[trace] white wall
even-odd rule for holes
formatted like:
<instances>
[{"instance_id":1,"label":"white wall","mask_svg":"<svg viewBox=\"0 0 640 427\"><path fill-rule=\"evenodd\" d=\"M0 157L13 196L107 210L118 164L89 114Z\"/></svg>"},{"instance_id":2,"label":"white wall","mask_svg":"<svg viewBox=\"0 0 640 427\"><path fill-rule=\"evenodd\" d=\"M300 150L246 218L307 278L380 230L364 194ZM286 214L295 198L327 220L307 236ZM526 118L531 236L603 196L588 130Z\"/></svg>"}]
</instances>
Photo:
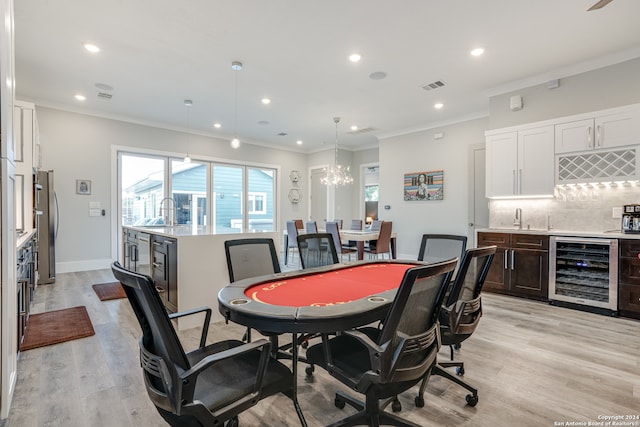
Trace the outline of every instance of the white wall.
<instances>
[{"instance_id":1,"label":"white wall","mask_svg":"<svg viewBox=\"0 0 640 427\"><path fill-rule=\"evenodd\" d=\"M111 206L112 163L112 145L142 148L174 153L181 158L184 154L186 137L184 133L163 129L36 106L39 124L43 168L55 171L55 188L60 206L60 225L56 247L57 272L89 270L108 267L115 256L111 251L112 242L116 237L116 230L111 229L111 215L116 214L115 206ZM301 216L299 210L306 214L307 208L306 199L293 206L286 197L291 184L288 177L291 170L307 170L306 154L266 148L245 143L237 150L230 148L228 141L199 135L191 135L189 139L189 151L193 158L203 157L276 166L281 168L282 178L280 184L283 200L277 201L279 208L279 222L282 230L287 219ZM92 194L88 196L75 194L76 179L87 179L92 181ZM88 217L89 202L100 202L107 215L103 217Z\"/></svg>"},{"instance_id":2,"label":"white wall","mask_svg":"<svg viewBox=\"0 0 640 427\"><path fill-rule=\"evenodd\" d=\"M565 78L560 79L560 86L555 89L548 89L546 83L492 97L489 102L490 116L490 129L494 129L539 121L626 105L640 102L640 57L632 60ZM509 108L509 98L514 95L520 95L524 97L523 110L512 112Z\"/></svg>"},{"instance_id":3,"label":"white wall","mask_svg":"<svg viewBox=\"0 0 640 427\"><path fill-rule=\"evenodd\" d=\"M398 257L416 259L422 234L427 233L445 233L467 235L468 191L468 145L484 142L484 133L488 125L488 118L482 118L453 125L381 140L379 150L380 178L380 190L379 213L380 219L393 221L393 230L397 232ZM405 173L433 170L444 170L444 201L403 201L403 179ZM433 135L440 132L444 133L444 139L434 140ZM384 205L390 205L391 209L385 210Z\"/></svg>"}]
</instances>

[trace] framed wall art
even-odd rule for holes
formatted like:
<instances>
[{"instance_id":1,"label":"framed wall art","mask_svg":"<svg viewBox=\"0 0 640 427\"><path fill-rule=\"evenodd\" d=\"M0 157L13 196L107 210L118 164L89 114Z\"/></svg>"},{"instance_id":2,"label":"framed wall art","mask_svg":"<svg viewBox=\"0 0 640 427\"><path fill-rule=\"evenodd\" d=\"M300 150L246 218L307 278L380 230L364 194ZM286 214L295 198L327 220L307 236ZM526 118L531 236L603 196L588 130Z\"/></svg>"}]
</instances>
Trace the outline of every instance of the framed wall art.
<instances>
[{"instance_id":1,"label":"framed wall art","mask_svg":"<svg viewBox=\"0 0 640 427\"><path fill-rule=\"evenodd\" d=\"M91 195L91 181L89 180L78 179L77 181L76 179L76 194L85 195Z\"/></svg>"},{"instance_id":2,"label":"framed wall art","mask_svg":"<svg viewBox=\"0 0 640 427\"><path fill-rule=\"evenodd\" d=\"M426 201L443 200L443 170L435 170L437 171L417 172L408 173L404 175L404 201Z\"/></svg>"}]
</instances>

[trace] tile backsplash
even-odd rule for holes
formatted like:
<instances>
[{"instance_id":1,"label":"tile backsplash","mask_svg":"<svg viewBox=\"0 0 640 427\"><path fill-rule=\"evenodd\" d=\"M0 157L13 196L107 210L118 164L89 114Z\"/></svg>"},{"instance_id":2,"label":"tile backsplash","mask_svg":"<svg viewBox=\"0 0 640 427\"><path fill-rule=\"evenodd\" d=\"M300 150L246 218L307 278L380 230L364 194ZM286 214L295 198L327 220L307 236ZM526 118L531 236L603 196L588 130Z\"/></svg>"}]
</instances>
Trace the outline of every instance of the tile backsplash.
<instances>
[{"instance_id":1,"label":"tile backsplash","mask_svg":"<svg viewBox=\"0 0 640 427\"><path fill-rule=\"evenodd\" d=\"M515 210L520 207L522 214L522 229L546 230L549 224L552 229L567 231L587 231L600 232L621 229L621 219L612 217L613 207L621 207L626 204L640 204L640 183L633 182L621 184L597 184L556 186L554 198L545 199L507 199L489 200L490 213L489 224L491 228L514 228Z\"/></svg>"}]
</instances>

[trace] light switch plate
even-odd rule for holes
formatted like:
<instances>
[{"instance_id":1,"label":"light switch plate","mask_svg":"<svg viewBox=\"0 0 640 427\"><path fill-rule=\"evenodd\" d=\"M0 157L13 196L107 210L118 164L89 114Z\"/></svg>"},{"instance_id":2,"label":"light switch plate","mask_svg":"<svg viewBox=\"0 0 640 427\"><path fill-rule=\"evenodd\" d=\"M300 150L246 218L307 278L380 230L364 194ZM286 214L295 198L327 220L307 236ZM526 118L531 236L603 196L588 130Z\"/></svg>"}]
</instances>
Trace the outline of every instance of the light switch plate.
<instances>
[{"instance_id":1,"label":"light switch plate","mask_svg":"<svg viewBox=\"0 0 640 427\"><path fill-rule=\"evenodd\" d=\"M89 202L89 209L101 209L101 203L99 202L93 201L95 202Z\"/></svg>"},{"instance_id":2,"label":"light switch plate","mask_svg":"<svg viewBox=\"0 0 640 427\"><path fill-rule=\"evenodd\" d=\"M96 217L101 216L101 210L99 209L89 209L89 216L92 217Z\"/></svg>"},{"instance_id":3,"label":"light switch plate","mask_svg":"<svg viewBox=\"0 0 640 427\"><path fill-rule=\"evenodd\" d=\"M612 218L616 219L620 219L622 216L622 207L613 207L612 210Z\"/></svg>"}]
</instances>

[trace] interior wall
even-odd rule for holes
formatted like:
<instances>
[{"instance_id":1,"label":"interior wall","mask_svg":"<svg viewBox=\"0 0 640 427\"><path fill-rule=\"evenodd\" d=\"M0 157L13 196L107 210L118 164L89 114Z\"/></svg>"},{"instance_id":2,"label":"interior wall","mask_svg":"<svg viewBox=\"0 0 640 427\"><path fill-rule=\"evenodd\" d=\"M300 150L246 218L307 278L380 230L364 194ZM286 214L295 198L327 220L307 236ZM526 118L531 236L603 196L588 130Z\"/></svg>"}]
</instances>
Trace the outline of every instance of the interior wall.
<instances>
[{"instance_id":1,"label":"interior wall","mask_svg":"<svg viewBox=\"0 0 640 427\"><path fill-rule=\"evenodd\" d=\"M488 125L488 118L481 118L461 123L381 140L379 150L380 178L380 192L379 211L380 219L393 221L393 229L397 234L397 244L398 258L416 259L422 234L427 233L468 234L468 145L484 142L484 133ZM403 201L403 180L406 173L434 170L444 170L444 199L440 201ZM434 139L434 133L444 133L443 139ZM384 209L387 204L391 209Z\"/></svg>"},{"instance_id":2,"label":"interior wall","mask_svg":"<svg viewBox=\"0 0 640 427\"><path fill-rule=\"evenodd\" d=\"M490 119L490 129L495 129L551 119L626 105L640 102L640 57L625 62L568 77L559 79L559 87L549 90L546 84L539 85L491 97L489 101ZM510 96L521 95L523 99L523 109L518 111L511 111L509 107Z\"/></svg>"},{"instance_id":3,"label":"interior wall","mask_svg":"<svg viewBox=\"0 0 640 427\"><path fill-rule=\"evenodd\" d=\"M36 106L39 124L43 169L55 170L55 186L60 208L60 224L56 246L56 267L59 272L90 270L100 268L107 268L115 255L111 253L112 241L116 236L116 231L111 229L111 215L117 214L111 204L112 163L111 158L113 145L154 150L172 153L181 158L184 154L186 134L179 132ZM282 175L279 186L283 200L279 201L278 221L282 230L287 218L302 216L298 211L306 214L306 199L294 205L286 197L292 182L288 178L291 170L307 170L306 154L273 149L244 143L237 151L230 147L228 141L200 135L189 135L189 149L191 157L245 162L280 167ZM76 179L92 180L92 194L88 196L75 194ZM89 202L99 202L106 211L106 217L89 217Z\"/></svg>"}]
</instances>

